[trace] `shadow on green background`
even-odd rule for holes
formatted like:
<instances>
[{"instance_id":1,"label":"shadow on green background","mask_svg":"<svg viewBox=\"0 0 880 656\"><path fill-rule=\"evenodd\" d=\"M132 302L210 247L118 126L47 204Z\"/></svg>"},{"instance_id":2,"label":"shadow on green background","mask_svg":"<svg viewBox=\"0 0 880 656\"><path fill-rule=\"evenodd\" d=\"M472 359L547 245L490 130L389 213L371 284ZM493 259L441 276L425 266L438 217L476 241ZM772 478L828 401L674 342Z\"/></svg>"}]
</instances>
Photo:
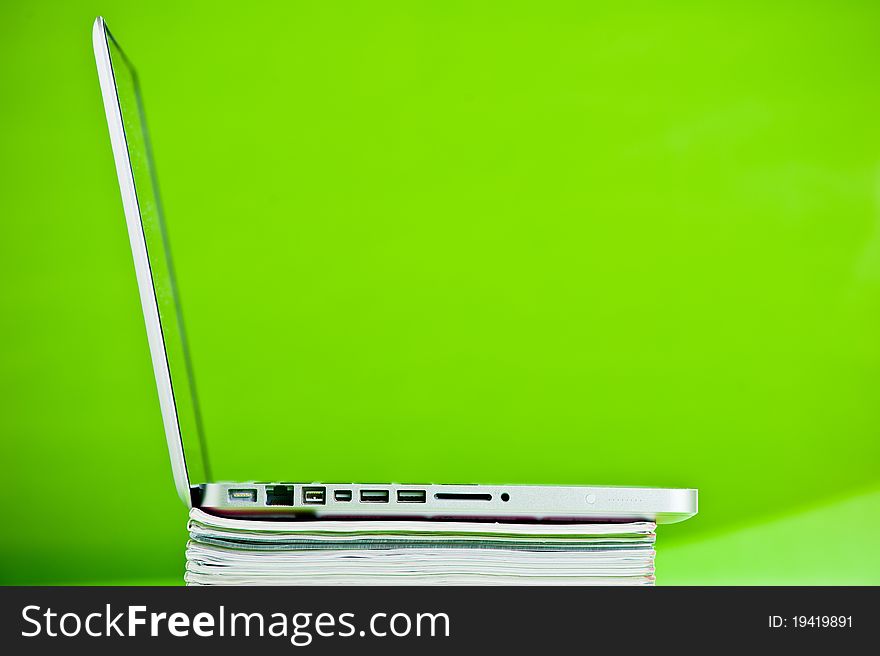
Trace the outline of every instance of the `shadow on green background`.
<instances>
[{"instance_id":1,"label":"shadow on green background","mask_svg":"<svg viewBox=\"0 0 880 656\"><path fill-rule=\"evenodd\" d=\"M237 3L5 2L0 10L0 277L0 425L6 466L0 582L180 581L186 513L174 494L90 41L91 20L100 12L140 70L215 470L218 478L667 485L701 488L701 515L660 532L659 580L663 583L879 582L878 565L865 562L863 581L842 561L816 574L820 543L781 574L775 565L790 544L819 528L831 545L870 549L877 531L836 532L835 517L877 516L880 457L880 207L880 44L876 37L880 6L870 2L746 3L711 10L700 3L335 3L267 3L243 9ZM738 563L720 575L719 562Z\"/></svg>"}]
</instances>

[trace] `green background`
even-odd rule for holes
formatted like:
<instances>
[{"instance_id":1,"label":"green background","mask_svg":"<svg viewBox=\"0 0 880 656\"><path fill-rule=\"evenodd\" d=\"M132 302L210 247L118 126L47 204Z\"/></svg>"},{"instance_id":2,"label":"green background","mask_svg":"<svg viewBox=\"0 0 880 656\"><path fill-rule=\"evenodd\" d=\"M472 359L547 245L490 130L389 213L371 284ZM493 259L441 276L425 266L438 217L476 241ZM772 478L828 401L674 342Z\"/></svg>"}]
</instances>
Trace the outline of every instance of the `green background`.
<instances>
[{"instance_id":1,"label":"green background","mask_svg":"<svg viewBox=\"0 0 880 656\"><path fill-rule=\"evenodd\" d=\"M186 513L174 492L91 45L90 28L99 12L140 70L216 478L662 485L700 488L700 516L659 530L658 583L879 583L880 490L880 4L856 1L767 3L411 2L105 2L4 2L0 8L0 412L3 477L0 583L181 582Z\"/></svg>"}]
</instances>

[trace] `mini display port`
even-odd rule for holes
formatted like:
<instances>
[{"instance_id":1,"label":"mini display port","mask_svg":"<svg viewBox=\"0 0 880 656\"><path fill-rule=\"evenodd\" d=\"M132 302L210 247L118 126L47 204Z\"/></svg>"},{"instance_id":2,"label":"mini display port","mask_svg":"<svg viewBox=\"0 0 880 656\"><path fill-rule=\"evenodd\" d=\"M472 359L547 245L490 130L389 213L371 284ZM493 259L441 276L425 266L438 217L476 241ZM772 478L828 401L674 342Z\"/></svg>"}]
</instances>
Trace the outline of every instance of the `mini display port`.
<instances>
[{"instance_id":1,"label":"mini display port","mask_svg":"<svg viewBox=\"0 0 880 656\"><path fill-rule=\"evenodd\" d=\"M377 503L389 503L389 490L360 490L360 502Z\"/></svg>"},{"instance_id":2,"label":"mini display port","mask_svg":"<svg viewBox=\"0 0 880 656\"><path fill-rule=\"evenodd\" d=\"M397 490L397 501L401 503L426 503L426 492L423 490Z\"/></svg>"},{"instance_id":3,"label":"mini display port","mask_svg":"<svg viewBox=\"0 0 880 656\"><path fill-rule=\"evenodd\" d=\"M303 504L310 505L321 505L325 504L326 496L326 489L323 487L303 487Z\"/></svg>"},{"instance_id":4,"label":"mini display port","mask_svg":"<svg viewBox=\"0 0 880 656\"><path fill-rule=\"evenodd\" d=\"M253 503L257 501L257 489L230 489L228 492L228 500L232 502L248 502Z\"/></svg>"},{"instance_id":5,"label":"mini display port","mask_svg":"<svg viewBox=\"0 0 880 656\"><path fill-rule=\"evenodd\" d=\"M352 499L352 494L351 490L336 490L334 493L334 497L335 501L340 502L350 502Z\"/></svg>"},{"instance_id":6,"label":"mini display port","mask_svg":"<svg viewBox=\"0 0 880 656\"><path fill-rule=\"evenodd\" d=\"M270 485L266 487L266 504L280 506L294 506L294 485Z\"/></svg>"}]
</instances>

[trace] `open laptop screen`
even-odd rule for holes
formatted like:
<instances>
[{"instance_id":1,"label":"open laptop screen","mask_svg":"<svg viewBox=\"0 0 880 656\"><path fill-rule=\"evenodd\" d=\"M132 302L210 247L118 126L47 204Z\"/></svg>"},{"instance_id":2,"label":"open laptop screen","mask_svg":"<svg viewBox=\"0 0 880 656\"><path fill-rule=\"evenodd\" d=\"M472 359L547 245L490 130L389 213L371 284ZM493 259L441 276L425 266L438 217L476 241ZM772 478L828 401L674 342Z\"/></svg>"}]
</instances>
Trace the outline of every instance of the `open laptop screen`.
<instances>
[{"instance_id":1,"label":"open laptop screen","mask_svg":"<svg viewBox=\"0 0 880 656\"><path fill-rule=\"evenodd\" d=\"M163 345L171 382L174 411L176 412L182 445L185 449L187 473L192 484L209 481L210 477L190 355L187 344L180 301L159 192L144 110L143 100L136 71L111 34L105 29L106 40L110 55L113 79L124 129L125 143L134 183L138 212L148 255L150 278L160 320Z\"/></svg>"}]
</instances>

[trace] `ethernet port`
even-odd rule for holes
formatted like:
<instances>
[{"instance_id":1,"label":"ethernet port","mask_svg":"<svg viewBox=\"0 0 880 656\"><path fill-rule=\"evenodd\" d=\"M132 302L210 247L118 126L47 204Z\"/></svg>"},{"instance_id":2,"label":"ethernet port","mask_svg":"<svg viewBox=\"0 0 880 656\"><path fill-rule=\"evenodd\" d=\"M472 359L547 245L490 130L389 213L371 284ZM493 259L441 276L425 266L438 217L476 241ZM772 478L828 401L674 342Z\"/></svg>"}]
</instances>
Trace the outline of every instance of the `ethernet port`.
<instances>
[{"instance_id":1,"label":"ethernet port","mask_svg":"<svg viewBox=\"0 0 880 656\"><path fill-rule=\"evenodd\" d=\"M294 506L294 485L268 485L266 488L266 504L272 506Z\"/></svg>"}]
</instances>

